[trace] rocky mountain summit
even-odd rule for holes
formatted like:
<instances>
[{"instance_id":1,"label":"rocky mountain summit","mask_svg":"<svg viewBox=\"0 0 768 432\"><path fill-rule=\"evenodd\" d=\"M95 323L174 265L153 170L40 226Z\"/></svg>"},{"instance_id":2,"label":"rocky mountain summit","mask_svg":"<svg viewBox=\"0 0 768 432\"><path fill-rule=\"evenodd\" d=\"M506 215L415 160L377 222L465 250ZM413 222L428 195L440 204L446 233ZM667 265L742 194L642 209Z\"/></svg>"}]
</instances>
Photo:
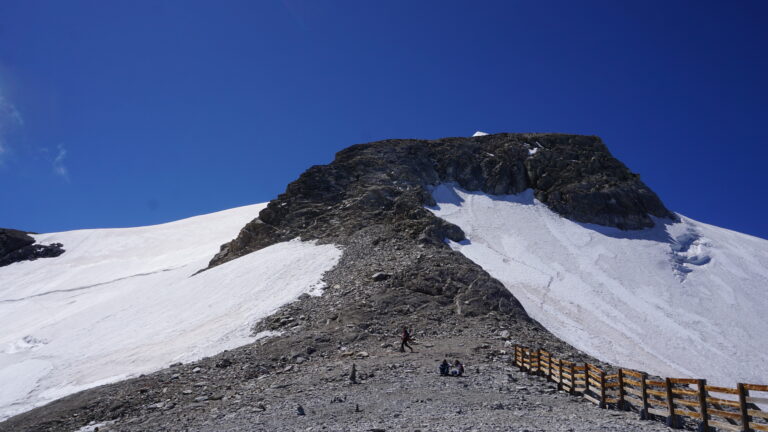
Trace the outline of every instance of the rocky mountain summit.
<instances>
[{"instance_id":1,"label":"rocky mountain summit","mask_svg":"<svg viewBox=\"0 0 768 432\"><path fill-rule=\"evenodd\" d=\"M534 190L536 198L564 217L580 222L613 226L623 229L639 229L653 226L652 216L670 218L674 216L653 192L611 154L598 137L560 134L497 134L464 138L448 138L437 140L389 140L352 146L339 152L331 164L311 167L274 200L210 261L209 268L275 243L298 237L345 246L356 245L370 255L382 250L429 251L397 266L386 265L397 261L376 261L373 266L390 268L388 287L376 295L381 301L380 307L387 308L416 291L462 315L484 314L492 311L527 316L515 298L496 280L461 254L451 251L444 240L462 241L466 237L460 228L435 216L424 207L436 204L429 189L441 183L452 182L467 190L479 190L493 195L516 194L529 188ZM340 265L348 279L367 279L366 266L357 267Z\"/></svg>"},{"instance_id":2,"label":"rocky mountain summit","mask_svg":"<svg viewBox=\"0 0 768 432\"><path fill-rule=\"evenodd\" d=\"M311 167L296 180L231 242L223 246L210 265L214 266L277 242L297 237L345 243L345 239L363 227L378 224L390 225L405 237L421 242L440 243L446 238L456 241L465 239L461 230L434 217L423 207L434 204L429 191L430 187L446 182L454 182L464 189L498 195L519 193L529 188L534 190L536 198L561 215L577 222L591 223L631 230L652 227L654 223L650 216L674 218L654 192L623 164L612 156L599 137L561 134L496 134L466 138L448 138L437 140L389 140L352 146L339 152L331 164Z\"/></svg>"},{"instance_id":3,"label":"rocky mountain summit","mask_svg":"<svg viewBox=\"0 0 768 432\"><path fill-rule=\"evenodd\" d=\"M598 362L558 339L528 316L520 304L496 278L445 243L445 238L460 242L466 237L460 228L438 218L424 207L435 204L429 188L450 181L463 188L498 195L533 189L536 198L564 217L577 221L634 230L654 225L651 217L674 218L654 193L610 153L598 137L554 134L498 134L478 137L434 140L391 140L353 146L339 152L331 164L312 167L292 183L211 260L209 268L279 242L297 238L335 244L344 250L338 265L323 276L327 287L322 296L304 296L254 325L254 333L272 335L252 344L189 364L177 365L145 376L80 392L0 423L0 431L70 431L91 424L90 430L119 431L402 430L540 430L545 431L638 430L638 423L626 415L612 416L590 406L578 406L554 388L528 386L528 379L512 371L509 354L513 343L544 348L568 360ZM444 358L461 358L470 372L464 379L439 378L436 365ZM417 353L398 353L398 335L404 325L414 328ZM359 383L350 383L348 377L353 364L357 364ZM656 425L647 430L666 430Z\"/></svg>"},{"instance_id":4,"label":"rocky mountain summit","mask_svg":"<svg viewBox=\"0 0 768 432\"><path fill-rule=\"evenodd\" d=\"M65 252L61 243L55 243L48 245L35 244L35 239L25 232L19 230L0 228L0 267L8 265L17 262L42 258L56 257Z\"/></svg>"}]
</instances>

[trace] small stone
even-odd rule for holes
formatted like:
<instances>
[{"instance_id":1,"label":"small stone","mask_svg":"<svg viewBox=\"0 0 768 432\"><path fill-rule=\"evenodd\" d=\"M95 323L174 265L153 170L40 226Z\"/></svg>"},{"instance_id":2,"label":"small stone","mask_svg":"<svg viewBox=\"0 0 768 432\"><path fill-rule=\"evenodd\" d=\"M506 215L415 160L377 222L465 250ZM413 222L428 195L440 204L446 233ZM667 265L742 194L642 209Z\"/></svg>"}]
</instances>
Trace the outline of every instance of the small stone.
<instances>
[{"instance_id":1,"label":"small stone","mask_svg":"<svg viewBox=\"0 0 768 432\"><path fill-rule=\"evenodd\" d=\"M382 281L387 279L391 277L391 275L387 273L382 272L378 272L372 275L372 279L375 281Z\"/></svg>"},{"instance_id":2,"label":"small stone","mask_svg":"<svg viewBox=\"0 0 768 432\"><path fill-rule=\"evenodd\" d=\"M215 365L215 367L220 368L226 368L232 365L232 361L228 359L225 358L218 361Z\"/></svg>"}]
</instances>

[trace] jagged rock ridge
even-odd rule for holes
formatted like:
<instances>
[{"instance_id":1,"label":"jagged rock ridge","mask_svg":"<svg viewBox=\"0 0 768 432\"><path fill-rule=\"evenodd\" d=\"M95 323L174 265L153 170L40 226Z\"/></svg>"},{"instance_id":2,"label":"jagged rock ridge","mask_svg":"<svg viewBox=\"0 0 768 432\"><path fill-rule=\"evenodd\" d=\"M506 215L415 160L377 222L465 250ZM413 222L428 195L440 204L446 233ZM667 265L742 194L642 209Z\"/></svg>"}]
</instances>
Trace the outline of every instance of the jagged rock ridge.
<instances>
[{"instance_id":1,"label":"jagged rock ridge","mask_svg":"<svg viewBox=\"0 0 768 432\"><path fill-rule=\"evenodd\" d=\"M651 227L655 224L650 216L674 218L655 193L622 163L613 157L599 137L561 134L496 134L466 138L448 138L437 140L389 140L352 146L339 152L331 164L311 167L265 208L256 219L244 227L236 239L222 247L209 266L214 266L277 242L297 237L345 243L345 238L363 227L381 223L391 225L406 237L422 242L441 243L446 237L459 242L465 238L459 228L440 220L423 208L433 203L428 187L444 182L455 182L463 188L497 195L518 193L529 188L534 190L536 198L561 215L575 221L616 227L627 230Z\"/></svg>"},{"instance_id":2,"label":"jagged rock ridge","mask_svg":"<svg viewBox=\"0 0 768 432\"><path fill-rule=\"evenodd\" d=\"M55 243L48 245L35 244L35 239L25 232L19 230L0 228L0 267L8 265L17 262L28 260L34 260L40 258L56 257L65 252L61 243Z\"/></svg>"}]
</instances>

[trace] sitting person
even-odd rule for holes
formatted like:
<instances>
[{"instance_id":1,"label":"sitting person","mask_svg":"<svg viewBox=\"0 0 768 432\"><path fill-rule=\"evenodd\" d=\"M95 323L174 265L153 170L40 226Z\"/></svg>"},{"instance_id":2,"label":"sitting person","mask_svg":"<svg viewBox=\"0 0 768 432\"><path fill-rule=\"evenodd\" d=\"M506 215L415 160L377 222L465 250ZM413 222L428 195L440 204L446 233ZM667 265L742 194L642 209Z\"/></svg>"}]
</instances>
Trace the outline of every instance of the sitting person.
<instances>
[{"instance_id":1,"label":"sitting person","mask_svg":"<svg viewBox=\"0 0 768 432\"><path fill-rule=\"evenodd\" d=\"M442 363L441 363L439 367L440 375L443 376L447 376L449 375L450 365L445 358Z\"/></svg>"},{"instance_id":2,"label":"sitting person","mask_svg":"<svg viewBox=\"0 0 768 432\"><path fill-rule=\"evenodd\" d=\"M464 367L462 363L458 361L460 360L455 360L454 364L454 368L451 372L451 376L459 377L463 375L464 371Z\"/></svg>"}]
</instances>

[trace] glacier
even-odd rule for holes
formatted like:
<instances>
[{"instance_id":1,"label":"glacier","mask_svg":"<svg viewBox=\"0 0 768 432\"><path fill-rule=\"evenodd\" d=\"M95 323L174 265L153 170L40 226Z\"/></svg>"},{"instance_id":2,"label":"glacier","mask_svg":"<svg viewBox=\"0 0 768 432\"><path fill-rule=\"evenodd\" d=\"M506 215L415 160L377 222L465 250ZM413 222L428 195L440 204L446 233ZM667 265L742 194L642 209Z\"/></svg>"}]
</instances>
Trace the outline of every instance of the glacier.
<instances>
[{"instance_id":1,"label":"glacier","mask_svg":"<svg viewBox=\"0 0 768 432\"><path fill-rule=\"evenodd\" d=\"M468 239L459 243L448 241L450 246L478 264L500 281L522 304L529 315L558 337L592 356L619 366L636 369L663 376L704 378L714 385L734 386L738 382L765 384L768 377L768 319L768 241L696 221L681 215L678 221L657 219L655 228L632 231L574 222L560 216L535 199L531 190L516 195L496 196L463 190L452 184L442 184L432 190L437 205L429 208L435 215L462 228Z\"/></svg>"}]
</instances>

